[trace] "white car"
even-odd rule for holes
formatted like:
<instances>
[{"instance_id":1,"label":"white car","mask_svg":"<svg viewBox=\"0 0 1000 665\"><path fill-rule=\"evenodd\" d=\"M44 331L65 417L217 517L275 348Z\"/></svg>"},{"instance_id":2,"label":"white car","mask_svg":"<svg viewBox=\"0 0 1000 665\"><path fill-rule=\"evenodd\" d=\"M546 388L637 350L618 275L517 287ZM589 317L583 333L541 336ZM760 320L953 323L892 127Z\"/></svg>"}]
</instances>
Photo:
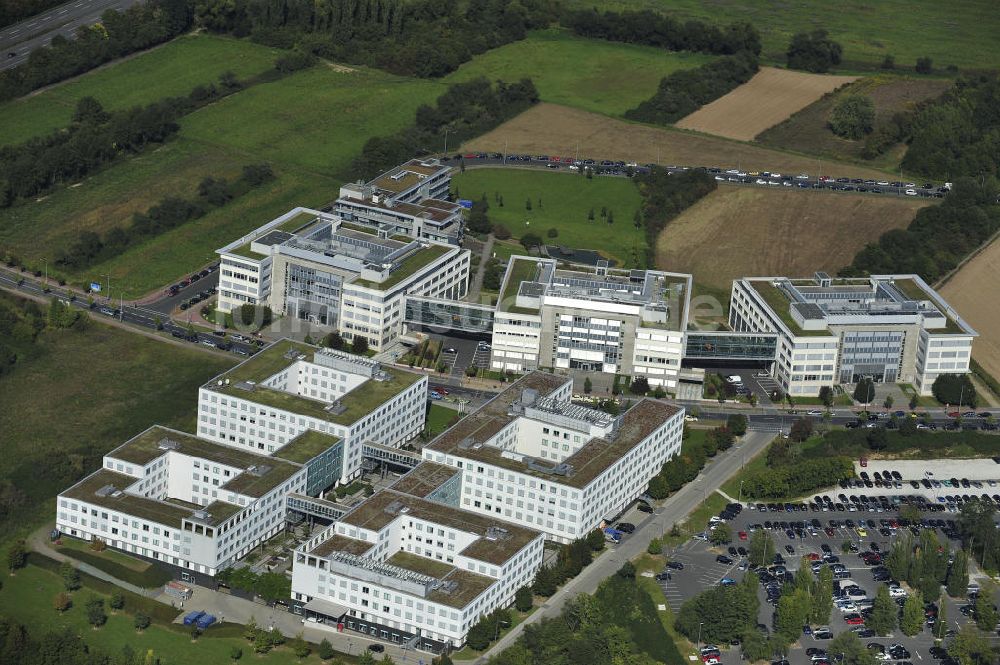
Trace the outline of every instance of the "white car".
<instances>
[{"instance_id":1,"label":"white car","mask_svg":"<svg viewBox=\"0 0 1000 665\"><path fill-rule=\"evenodd\" d=\"M850 613L857 612L858 608L853 601L842 601L837 603L838 609L843 613Z\"/></svg>"},{"instance_id":2,"label":"white car","mask_svg":"<svg viewBox=\"0 0 1000 665\"><path fill-rule=\"evenodd\" d=\"M760 185L765 185L769 182L761 178L758 178L755 183L755 184Z\"/></svg>"},{"instance_id":3,"label":"white car","mask_svg":"<svg viewBox=\"0 0 1000 665\"><path fill-rule=\"evenodd\" d=\"M685 415L684 420L687 422L698 422L698 417L693 415Z\"/></svg>"},{"instance_id":4,"label":"white car","mask_svg":"<svg viewBox=\"0 0 1000 665\"><path fill-rule=\"evenodd\" d=\"M810 416L818 417L823 415L823 412L819 410L814 409L807 412L807 415Z\"/></svg>"},{"instance_id":5,"label":"white car","mask_svg":"<svg viewBox=\"0 0 1000 665\"><path fill-rule=\"evenodd\" d=\"M740 383L743 381L742 380L741 376L737 375L728 375L725 380L729 383Z\"/></svg>"},{"instance_id":6,"label":"white car","mask_svg":"<svg viewBox=\"0 0 1000 665\"><path fill-rule=\"evenodd\" d=\"M809 179L809 175L804 173L803 173L796 176L796 179L803 180Z\"/></svg>"},{"instance_id":7,"label":"white car","mask_svg":"<svg viewBox=\"0 0 1000 665\"><path fill-rule=\"evenodd\" d=\"M913 189L906 189L904 193L908 196L916 196L917 192Z\"/></svg>"},{"instance_id":8,"label":"white car","mask_svg":"<svg viewBox=\"0 0 1000 665\"><path fill-rule=\"evenodd\" d=\"M907 597L908 595L905 590L898 586L890 586L888 589L890 597L893 598Z\"/></svg>"}]
</instances>

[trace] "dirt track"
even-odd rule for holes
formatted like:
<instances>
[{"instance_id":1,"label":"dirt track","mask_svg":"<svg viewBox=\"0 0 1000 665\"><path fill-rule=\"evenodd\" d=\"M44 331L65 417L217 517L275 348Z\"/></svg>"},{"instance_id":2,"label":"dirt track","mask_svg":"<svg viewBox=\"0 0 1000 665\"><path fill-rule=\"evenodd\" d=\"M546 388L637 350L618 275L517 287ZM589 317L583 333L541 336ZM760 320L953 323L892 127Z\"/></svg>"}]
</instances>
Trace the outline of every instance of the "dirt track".
<instances>
[{"instance_id":1,"label":"dirt track","mask_svg":"<svg viewBox=\"0 0 1000 665\"><path fill-rule=\"evenodd\" d=\"M763 67L750 81L677 122L677 127L740 140L748 141L770 127L786 119L794 113L814 102L825 94L858 79L851 76L830 76Z\"/></svg>"}]
</instances>

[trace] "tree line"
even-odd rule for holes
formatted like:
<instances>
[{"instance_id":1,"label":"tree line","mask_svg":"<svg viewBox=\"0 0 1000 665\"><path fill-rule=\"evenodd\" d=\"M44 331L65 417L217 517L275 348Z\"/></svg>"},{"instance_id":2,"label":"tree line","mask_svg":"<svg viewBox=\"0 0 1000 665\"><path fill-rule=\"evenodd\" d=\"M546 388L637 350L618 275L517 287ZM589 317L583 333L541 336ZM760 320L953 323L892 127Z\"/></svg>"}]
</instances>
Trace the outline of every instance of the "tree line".
<instances>
[{"instance_id":1,"label":"tree line","mask_svg":"<svg viewBox=\"0 0 1000 665\"><path fill-rule=\"evenodd\" d=\"M99 24L79 26L73 39L58 35L52 39L50 45L33 50L25 64L0 72L0 101L15 98L36 89L82 73L109 61L169 40L187 30L191 24L193 13L191 0L149 0L132 5L123 11L108 10L102 16ZM21 8L28 4L28 0L22 0ZM36 6L42 4L42 0L31 3ZM13 5L10 9L16 12L19 8ZM0 6L5 7L10 3L4 2Z\"/></svg>"},{"instance_id":2,"label":"tree line","mask_svg":"<svg viewBox=\"0 0 1000 665\"><path fill-rule=\"evenodd\" d=\"M719 26L695 19L681 20L668 15L649 10L599 12L595 9L569 10L562 15L560 23L580 36L622 42L639 44L661 48L671 51L689 51L713 54L730 55L745 51L759 56L761 49L761 41L759 33L753 25L745 21L737 21L724 26Z\"/></svg>"},{"instance_id":3,"label":"tree line","mask_svg":"<svg viewBox=\"0 0 1000 665\"><path fill-rule=\"evenodd\" d=\"M646 239L647 265L655 265L653 258L657 237L669 222L680 213L717 188L717 182L705 171L691 170L673 174L655 165L648 173L638 174L632 179L637 185L643 199L641 215L644 225Z\"/></svg>"},{"instance_id":4,"label":"tree line","mask_svg":"<svg viewBox=\"0 0 1000 665\"><path fill-rule=\"evenodd\" d=\"M210 30L248 37L258 42L283 48L298 47L313 54L339 61L376 67L396 74L423 77L439 77L453 71L477 54L523 38L529 29L547 26L557 17L556 4L550 0L521 0L514 4L499 0L477 0L469 2L426 0L200 0L196 6L197 23Z\"/></svg>"},{"instance_id":5,"label":"tree line","mask_svg":"<svg viewBox=\"0 0 1000 665\"><path fill-rule=\"evenodd\" d=\"M359 156L354 159L350 167L351 177L369 178L413 157L438 151L444 144L445 135L455 145L492 129L538 102L539 98L537 90L530 78L511 83L498 80L493 84L481 77L470 81L453 84L436 101L434 106L424 104L417 108L413 124L392 135L372 138L365 143Z\"/></svg>"},{"instance_id":6,"label":"tree line","mask_svg":"<svg viewBox=\"0 0 1000 665\"><path fill-rule=\"evenodd\" d=\"M272 179L274 175L268 163L244 165L241 176L233 184L220 177L205 177L198 185L196 198L190 199L170 195L165 197L146 211L134 213L130 224L126 227L114 226L102 235L92 231L82 231L75 243L57 255L55 263L72 270L78 270L119 255L132 245L162 234L187 222L199 218L241 196L257 186Z\"/></svg>"},{"instance_id":7,"label":"tree line","mask_svg":"<svg viewBox=\"0 0 1000 665\"><path fill-rule=\"evenodd\" d=\"M696 68L677 71L662 79L656 93L636 107L625 112L625 117L637 121L658 124L670 124L692 113L704 105L722 96L751 79L758 71L758 57L749 51L742 51L734 55L723 57Z\"/></svg>"},{"instance_id":8,"label":"tree line","mask_svg":"<svg viewBox=\"0 0 1000 665\"><path fill-rule=\"evenodd\" d=\"M850 277L877 274L919 274L927 283L933 283L953 269L967 256L1000 229L1000 207L997 202L1000 185L994 177L976 179L963 177L956 180L953 187L941 204L921 209L907 228L887 231L876 242L870 243L856 254L851 264L841 269L838 275Z\"/></svg>"},{"instance_id":9,"label":"tree line","mask_svg":"<svg viewBox=\"0 0 1000 665\"><path fill-rule=\"evenodd\" d=\"M715 457L718 453L729 449L735 442L735 436L745 434L746 430L746 421L744 415L731 416L726 425L714 428L706 432L704 437L692 438L689 429L685 426L680 454L671 458L661 466L660 471L651 479L646 493L655 500L663 499L697 477L710 457Z\"/></svg>"}]
</instances>

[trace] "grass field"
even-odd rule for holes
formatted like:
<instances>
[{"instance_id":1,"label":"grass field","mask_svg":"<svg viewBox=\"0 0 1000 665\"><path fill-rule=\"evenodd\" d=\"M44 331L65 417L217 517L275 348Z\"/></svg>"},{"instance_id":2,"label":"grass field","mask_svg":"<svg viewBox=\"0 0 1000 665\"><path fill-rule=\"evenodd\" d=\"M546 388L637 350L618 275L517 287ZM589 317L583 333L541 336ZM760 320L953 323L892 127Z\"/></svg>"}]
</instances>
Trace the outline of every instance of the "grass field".
<instances>
[{"instance_id":1,"label":"grass field","mask_svg":"<svg viewBox=\"0 0 1000 665\"><path fill-rule=\"evenodd\" d=\"M751 0L614 0L601 3L601 8L628 9L651 8L681 17L698 17L714 23L744 20L752 22L762 34L764 58L784 64L788 43L794 33L823 28L843 46L845 67L855 63L871 66L881 62L885 54L893 54L898 67L912 68L918 56L932 57L936 68L951 64L966 68L990 68L1000 66L1000 15L993 0L966 0L957 6L926 0L847 0L837 3L825 3L808 0L790 0L783 2L762 2ZM568 5L588 9L594 4L586 0L571 0Z\"/></svg>"},{"instance_id":2,"label":"grass field","mask_svg":"<svg viewBox=\"0 0 1000 665\"><path fill-rule=\"evenodd\" d=\"M350 160L359 153L365 141L373 136L391 134L414 121L415 110L421 103L430 103L446 89L441 83L393 76L373 70L361 69L348 70L322 64L273 83L259 85L197 111L181 121L181 136L212 146L237 150L280 166L291 165L346 179L357 175L345 172ZM330 190L330 200L336 197L336 190Z\"/></svg>"},{"instance_id":3,"label":"grass field","mask_svg":"<svg viewBox=\"0 0 1000 665\"><path fill-rule=\"evenodd\" d=\"M766 146L813 154L830 159L861 160L864 141L852 141L838 137L827 126L829 115L837 101L842 95L855 93L870 96L875 105L877 119L888 120L894 113L912 108L916 103L938 96L953 84L949 79L927 79L878 75L862 79L834 93L820 98L791 117L758 135L756 141ZM896 169L906 148L901 145L870 162L875 168Z\"/></svg>"},{"instance_id":4,"label":"grass field","mask_svg":"<svg viewBox=\"0 0 1000 665\"><path fill-rule=\"evenodd\" d=\"M858 250L888 230L907 226L918 209L929 203L905 198L837 194L832 192L804 192L751 188L720 187L669 223L658 239L655 261L660 269L693 273L696 282L729 291L732 279L750 275L808 276L820 269L832 274L851 261Z\"/></svg>"},{"instance_id":5,"label":"grass field","mask_svg":"<svg viewBox=\"0 0 1000 665\"><path fill-rule=\"evenodd\" d=\"M642 203L639 192L632 182L624 178L596 177L589 179L576 173L550 173L533 170L503 169L470 169L453 177L453 188L458 190L463 198L478 200L485 194L490 204L489 215L492 222L504 224L516 239L529 232L537 233L546 244L597 250L621 266L634 267L638 264L633 254L642 255L646 245L643 233L634 226L632 218ZM601 215L602 206L613 212L613 224L609 225ZM557 229L558 237L548 237L548 229ZM590 210L594 210L594 220L587 219ZM504 206L500 207L496 196L503 198ZM531 210L526 208L530 198Z\"/></svg>"},{"instance_id":6,"label":"grass field","mask_svg":"<svg viewBox=\"0 0 1000 665\"><path fill-rule=\"evenodd\" d=\"M764 67L751 80L677 122L677 128L693 130L739 140L749 141L766 129L786 119L792 114L809 105L825 94L855 80L855 77L821 75Z\"/></svg>"},{"instance_id":7,"label":"grass field","mask_svg":"<svg viewBox=\"0 0 1000 665\"><path fill-rule=\"evenodd\" d=\"M431 403L427 414L426 425L427 430L430 437L436 436L444 431L449 427L456 422L459 417L458 411L442 405Z\"/></svg>"},{"instance_id":8,"label":"grass field","mask_svg":"<svg viewBox=\"0 0 1000 665\"><path fill-rule=\"evenodd\" d=\"M1000 312L994 306L984 306L983 294L995 293L1000 286L1000 242L994 241L964 265L939 289L941 294L980 335L975 341L973 348L973 356L986 371L995 378L1000 376Z\"/></svg>"},{"instance_id":9,"label":"grass field","mask_svg":"<svg viewBox=\"0 0 1000 665\"><path fill-rule=\"evenodd\" d=\"M281 51L256 44L252 42L202 34L180 37L160 47L133 57L120 60L69 81L19 99L0 104L0 145L19 142L69 124L77 102L81 97L94 96L109 110L147 104L167 96L186 95L197 85L217 82L220 73L232 71L241 79L270 69Z\"/></svg>"},{"instance_id":10,"label":"grass field","mask_svg":"<svg viewBox=\"0 0 1000 665\"><path fill-rule=\"evenodd\" d=\"M193 641L186 629L173 630L157 625L151 626L140 634L133 629L133 618L127 605L124 611L111 613L106 595L84 588L71 593L73 607L61 615L52 609L52 600L63 588L62 580L55 574L33 566L21 570L14 576L5 578L3 587L0 591L0 606L17 611L7 613L16 620L29 625L32 635L37 638L45 632L68 628L75 634L79 634L87 644L103 652L118 654L127 643L135 653L145 654L151 649L154 656L163 658L172 665L203 665L207 663L231 663L230 652L233 647L241 647L247 660L268 665L289 665L299 663L316 665L323 662L314 654L304 659L297 659L288 646L281 647L265 655L253 654L251 645L240 637L213 637L211 628L198 641ZM85 608L86 601L94 597L104 599L108 620L104 626L95 630L87 623ZM355 661L339 655L341 659Z\"/></svg>"},{"instance_id":11,"label":"grass field","mask_svg":"<svg viewBox=\"0 0 1000 665\"><path fill-rule=\"evenodd\" d=\"M108 451L155 422L190 431L195 427L197 388L201 383L232 365L232 361L93 322L86 330L43 333L37 355L0 380L0 423L5 453L0 459L0 478L11 479L33 497L51 497L64 488L54 474L37 474L38 467L82 463L82 455L94 450Z\"/></svg>"},{"instance_id":12,"label":"grass field","mask_svg":"<svg viewBox=\"0 0 1000 665\"><path fill-rule=\"evenodd\" d=\"M884 178L887 174L879 170L798 155L731 140L680 131L625 122L598 114L553 104L541 103L492 131L465 144L464 149L503 152L541 154L578 154L589 157L696 166L738 167L748 170L764 170L786 173L801 173Z\"/></svg>"},{"instance_id":13,"label":"grass field","mask_svg":"<svg viewBox=\"0 0 1000 665\"><path fill-rule=\"evenodd\" d=\"M655 93L662 78L677 70L699 66L711 60L711 56L692 53L673 53L651 47L579 38L563 30L551 29L531 33L526 39L500 47L477 57L446 78L446 82L461 81L482 75L491 80L500 79L510 81L530 76L538 89L542 100L609 115L620 115Z\"/></svg>"}]
</instances>

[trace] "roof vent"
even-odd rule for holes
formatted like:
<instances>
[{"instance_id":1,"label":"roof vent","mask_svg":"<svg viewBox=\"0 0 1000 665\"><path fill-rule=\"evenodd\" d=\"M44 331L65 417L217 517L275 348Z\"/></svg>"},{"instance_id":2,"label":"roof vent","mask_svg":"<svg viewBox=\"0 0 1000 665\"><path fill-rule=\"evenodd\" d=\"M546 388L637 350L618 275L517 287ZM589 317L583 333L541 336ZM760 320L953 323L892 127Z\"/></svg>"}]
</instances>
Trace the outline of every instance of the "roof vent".
<instances>
[{"instance_id":1,"label":"roof vent","mask_svg":"<svg viewBox=\"0 0 1000 665\"><path fill-rule=\"evenodd\" d=\"M256 386L255 382L249 381L240 381L235 384L235 388L249 392L253 392Z\"/></svg>"},{"instance_id":2,"label":"roof vent","mask_svg":"<svg viewBox=\"0 0 1000 665\"><path fill-rule=\"evenodd\" d=\"M509 539L510 535L509 531L505 528L497 526L491 526L486 529L485 538L488 540L493 541L497 541Z\"/></svg>"},{"instance_id":3,"label":"roof vent","mask_svg":"<svg viewBox=\"0 0 1000 665\"><path fill-rule=\"evenodd\" d=\"M334 415L341 415L348 409L339 401L332 403L324 408L324 410Z\"/></svg>"},{"instance_id":4,"label":"roof vent","mask_svg":"<svg viewBox=\"0 0 1000 665\"><path fill-rule=\"evenodd\" d=\"M458 590L458 583L453 580L449 580L443 581L436 585L436 590L442 593L447 594L451 594Z\"/></svg>"},{"instance_id":5,"label":"roof vent","mask_svg":"<svg viewBox=\"0 0 1000 665\"><path fill-rule=\"evenodd\" d=\"M526 407L534 405L538 398L538 390L531 388L527 388L522 391L521 400L521 404Z\"/></svg>"},{"instance_id":6,"label":"roof vent","mask_svg":"<svg viewBox=\"0 0 1000 665\"><path fill-rule=\"evenodd\" d=\"M210 513L206 510L202 509L199 509L192 512L192 518L200 520L206 520L210 517Z\"/></svg>"},{"instance_id":7,"label":"roof vent","mask_svg":"<svg viewBox=\"0 0 1000 665\"><path fill-rule=\"evenodd\" d=\"M252 465L246 469L246 473L258 477L265 475L272 467L266 464L259 464L255 465Z\"/></svg>"},{"instance_id":8,"label":"roof vent","mask_svg":"<svg viewBox=\"0 0 1000 665\"><path fill-rule=\"evenodd\" d=\"M95 495L99 497L107 497L113 495L117 491L114 485L109 484L102 487L95 491Z\"/></svg>"},{"instance_id":9,"label":"roof vent","mask_svg":"<svg viewBox=\"0 0 1000 665\"><path fill-rule=\"evenodd\" d=\"M389 514L405 514L409 512L408 508L402 501L398 500L394 500L385 506L384 511Z\"/></svg>"},{"instance_id":10,"label":"roof vent","mask_svg":"<svg viewBox=\"0 0 1000 665\"><path fill-rule=\"evenodd\" d=\"M180 447L180 443L168 438L164 438L159 441L157 445L158 449L163 450L178 450Z\"/></svg>"}]
</instances>

